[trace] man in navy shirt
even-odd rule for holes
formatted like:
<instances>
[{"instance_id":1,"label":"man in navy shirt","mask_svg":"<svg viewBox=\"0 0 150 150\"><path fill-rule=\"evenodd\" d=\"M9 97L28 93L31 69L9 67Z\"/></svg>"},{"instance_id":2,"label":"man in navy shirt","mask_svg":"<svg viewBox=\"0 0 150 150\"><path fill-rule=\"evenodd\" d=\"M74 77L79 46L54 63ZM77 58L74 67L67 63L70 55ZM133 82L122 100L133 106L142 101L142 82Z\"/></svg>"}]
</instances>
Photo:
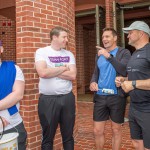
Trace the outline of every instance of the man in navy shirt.
<instances>
[{"instance_id":1,"label":"man in navy shirt","mask_svg":"<svg viewBox=\"0 0 150 150\"><path fill-rule=\"evenodd\" d=\"M104 135L104 130L106 121L110 118L112 122L112 129L113 133L112 140L112 149L114 150L118 150L120 149L121 141L121 125L124 121L124 117L126 102L125 96L121 88L117 88L115 84L115 80L116 76L120 75L122 76L126 76L126 66L128 61L130 57L130 52L126 49L117 46L117 34L115 30L111 28L105 28L103 31L102 40L104 47L97 47L99 50L98 55L96 55L96 63L94 72L91 80L90 89L91 91L95 91L94 102L95 102L94 107L93 117L94 123L94 131L96 147L97 150L103 150L104 142L105 142Z\"/></svg>"},{"instance_id":2,"label":"man in navy shirt","mask_svg":"<svg viewBox=\"0 0 150 150\"><path fill-rule=\"evenodd\" d=\"M145 22L141 21L134 21L129 27L125 28L123 28L123 32L128 33L128 38L129 40L128 44L132 46L136 49L132 56L127 65L128 79L126 82L124 77L117 77L116 80L116 84L119 88L120 84L121 86L125 92L129 92L129 93L131 100L129 115L129 120L131 136L133 144L136 150L149 150L150 148L150 95L150 45L149 41L150 33L150 29L148 25Z\"/></svg>"}]
</instances>

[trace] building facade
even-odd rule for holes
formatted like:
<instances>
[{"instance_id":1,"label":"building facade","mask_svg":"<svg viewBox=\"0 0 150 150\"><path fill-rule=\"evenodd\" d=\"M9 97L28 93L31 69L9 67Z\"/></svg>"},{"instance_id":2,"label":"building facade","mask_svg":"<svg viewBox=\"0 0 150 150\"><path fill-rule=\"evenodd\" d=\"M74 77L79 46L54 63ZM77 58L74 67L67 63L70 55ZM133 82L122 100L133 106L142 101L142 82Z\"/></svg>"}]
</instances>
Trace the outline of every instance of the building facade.
<instances>
[{"instance_id":1,"label":"building facade","mask_svg":"<svg viewBox=\"0 0 150 150\"><path fill-rule=\"evenodd\" d=\"M77 93L83 94L89 91L89 84L94 65L94 61L96 52L95 45L100 44L100 39L103 27L112 27L117 29L119 37L120 37L119 42L120 45L128 47L126 43L126 37L122 34L121 27L130 23L135 20L144 20L150 25L150 0L77 0L10 0L0 0L0 40L2 40L5 49L4 56L4 60L14 60L22 69L24 73L26 82L26 87L24 97L21 103L21 112L28 135L28 150L40 150L41 138L41 130L37 114L38 96L38 76L35 70L34 63L34 54L36 49L49 45L50 43L49 33L50 29L57 25L63 26L69 30L69 43L67 49L71 50L76 56L78 72L77 79L73 84L75 96L77 100ZM55 140L55 149L60 149L62 148L60 132L58 128ZM75 137L78 133L78 122L76 118L76 124L74 133Z\"/></svg>"}]
</instances>

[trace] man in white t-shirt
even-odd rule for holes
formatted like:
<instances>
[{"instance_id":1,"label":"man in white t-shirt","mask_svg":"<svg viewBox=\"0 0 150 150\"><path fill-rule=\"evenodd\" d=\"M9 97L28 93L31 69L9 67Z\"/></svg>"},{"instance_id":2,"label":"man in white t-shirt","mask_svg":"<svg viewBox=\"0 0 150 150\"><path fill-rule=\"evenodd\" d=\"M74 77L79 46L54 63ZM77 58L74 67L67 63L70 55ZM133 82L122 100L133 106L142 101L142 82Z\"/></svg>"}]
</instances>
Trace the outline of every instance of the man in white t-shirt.
<instances>
[{"instance_id":1,"label":"man in white t-shirt","mask_svg":"<svg viewBox=\"0 0 150 150\"><path fill-rule=\"evenodd\" d=\"M3 120L4 124L4 134L15 132L17 132L19 133L18 142L18 149L21 150L26 150L26 145L27 133L24 127L23 121L19 113L19 106L20 108L19 101L23 98L25 83L23 74L20 68L11 61L2 61L2 54L4 49L3 48L1 42L0 43L0 87L0 116Z\"/></svg>"},{"instance_id":2,"label":"man in white t-shirt","mask_svg":"<svg viewBox=\"0 0 150 150\"><path fill-rule=\"evenodd\" d=\"M75 120L75 97L72 91L72 80L75 80L76 76L76 67L74 55L69 51L65 50L66 45L68 41L68 35L67 30L61 27L56 27L51 30L50 35L51 45L37 50L35 56L35 64L37 72L40 78L39 85L39 92L40 94L38 108L38 113L42 130L42 143L41 150L53 150L53 142L56 131L59 123L60 126L60 131L61 131L64 150L74 150L74 144L73 131Z\"/></svg>"}]
</instances>

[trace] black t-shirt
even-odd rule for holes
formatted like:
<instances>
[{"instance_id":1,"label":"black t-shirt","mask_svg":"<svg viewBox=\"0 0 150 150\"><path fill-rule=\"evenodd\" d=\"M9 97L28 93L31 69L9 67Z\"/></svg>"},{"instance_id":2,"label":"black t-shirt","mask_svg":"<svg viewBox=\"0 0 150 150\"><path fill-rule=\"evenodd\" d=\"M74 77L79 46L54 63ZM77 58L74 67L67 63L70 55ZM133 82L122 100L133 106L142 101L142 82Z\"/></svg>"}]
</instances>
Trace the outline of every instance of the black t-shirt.
<instances>
[{"instance_id":1,"label":"black t-shirt","mask_svg":"<svg viewBox=\"0 0 150 150\"><path fill-rule=\"evenodd\" d=\"M147 44L142 48L137 50L132 54L131 58L128 63L127 65L128 79L131 80L141 80L150 79L150 43L148 44ZM129 93L131 100L131 105L136 109L140 111L146 112L150 112L150 90L147 90L135 89L129 92Z\"/></svg>"}]
</instances>

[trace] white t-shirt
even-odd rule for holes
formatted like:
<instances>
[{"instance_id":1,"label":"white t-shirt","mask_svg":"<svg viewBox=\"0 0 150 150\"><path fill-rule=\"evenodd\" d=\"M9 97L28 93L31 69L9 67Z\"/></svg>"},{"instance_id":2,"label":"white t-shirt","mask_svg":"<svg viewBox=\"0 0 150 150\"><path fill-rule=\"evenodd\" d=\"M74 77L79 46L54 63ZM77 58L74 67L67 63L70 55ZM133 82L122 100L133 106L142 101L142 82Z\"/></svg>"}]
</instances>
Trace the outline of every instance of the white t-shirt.
<instances>
[{"instance_id":1,"label":"white t-shirt","mask_svg":"<svg viewBox=\"0 0 150 150\"><path fill-rule=\"evenodd\" d=\"M19 113L20 104L18 103L16 104L18 111L18 112L11 116L10 115L7 109L5 110L0 111L0 116L6 119L10 124L5 127L5 130L7 130L11 128L16 126L22 122L22 119ZM15 65L16 69L16 76L15 81L18 80L24 81L24 76L22 72L22 71L19 66Z\"/></svg>"},{"instance_id":2,"label":"white t-shirt","mask_svg":"<svg viewBox=\"0 0 150 150\"><path fill-rule=\"evenodd\" d=\"M35 62L40 61L45 61L47 65L47 67L52 68L54 68L63 65L67 64L67 65L71 64L75 64L75 60L74 56L71 52L64 49L62 49L59 51L57 51L51 48L51 46L46 46L48 47L41 48L36 51L35 56ZM72 89L72 82L69 80L62 79L57 77L53 77L51 78L40 78L39 85L39 93L46 95L54 95L65 94L69 93Z\"/></svg>"}]
</instances>

